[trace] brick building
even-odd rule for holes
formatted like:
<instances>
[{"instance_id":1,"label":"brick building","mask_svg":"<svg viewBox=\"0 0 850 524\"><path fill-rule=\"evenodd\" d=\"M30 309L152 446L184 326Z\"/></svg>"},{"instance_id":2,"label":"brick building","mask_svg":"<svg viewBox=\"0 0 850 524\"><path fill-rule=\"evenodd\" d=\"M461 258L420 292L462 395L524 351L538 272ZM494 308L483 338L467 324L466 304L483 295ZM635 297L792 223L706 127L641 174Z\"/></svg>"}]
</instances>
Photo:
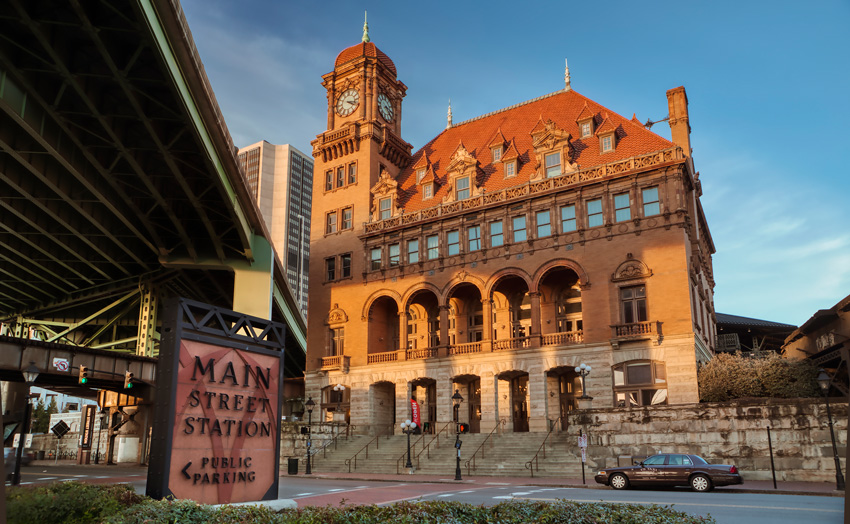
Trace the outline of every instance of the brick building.
<instances>
[{"instance_id":1,"label":"brick building","mask_svg":"<svg viewBox=\"0 0 850 524\"><path fill-rule=\"evenodd\" d=\"M457 416L475 431L488 432L503 418L512 431L544 431L582 397L581 382L573 369L582 362L593 367L585 385L595 407L698 402L697 365L711 356L715 342L711 237L700 203L701 187L691 159L687 97L682 86L667 92L672 142L651 132L635 118L625 118L571 89L567 70L565 89L457 124L452 123L417 152L404 140L401 125L407 86L399 80L394 62L371 42L364 29L364 41L342 51L322 83L327 91L327 129L312 142L315 165L311 251L306 393L318 403L313 420L343 419L375 431L410 417L410 397L418 400L429 428L440 427L454 418L451 397L457 389L464 398Z\"/></svg>"}]
</instances>

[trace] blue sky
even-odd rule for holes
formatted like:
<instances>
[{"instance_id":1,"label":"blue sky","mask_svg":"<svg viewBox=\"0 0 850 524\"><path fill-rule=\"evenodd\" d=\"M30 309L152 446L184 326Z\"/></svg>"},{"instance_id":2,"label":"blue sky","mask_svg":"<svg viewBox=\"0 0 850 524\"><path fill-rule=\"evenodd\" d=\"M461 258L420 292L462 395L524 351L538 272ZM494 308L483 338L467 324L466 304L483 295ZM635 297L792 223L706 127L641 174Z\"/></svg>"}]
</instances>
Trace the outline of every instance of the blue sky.
<instances>
[{"instance_id":1,"label":"blue sky","mask_svg":"<svg viewBox=\"0 0 850 524\"><path fill-rule=\"evenodd\" d=\"M703 203L717 251L714 257L716 311L800 325L819 309L831 307L850 292L850 234L848 204L850 174L846 162L850 108L850 55L846 32L850 24L850 3L845 1L789 2L526 2L391 2L232 0L182 0L187 19L234 141L239 147L265 139L275 144L289 143L309 154L311 140L326 127L326 96L320 83L341 50L360 41L364 10L368 10L371 41L392 58L408 90L402 117L402 135L416 150L444 128L450 98L455 123L563 88L564 57L569 59L573 89L624 116L658 120L667 115L665 90L684 84L689 97L694 161L703 184ZM662 123L652 129L669 139L669 127Z\"/></svg>"}]
</instances>

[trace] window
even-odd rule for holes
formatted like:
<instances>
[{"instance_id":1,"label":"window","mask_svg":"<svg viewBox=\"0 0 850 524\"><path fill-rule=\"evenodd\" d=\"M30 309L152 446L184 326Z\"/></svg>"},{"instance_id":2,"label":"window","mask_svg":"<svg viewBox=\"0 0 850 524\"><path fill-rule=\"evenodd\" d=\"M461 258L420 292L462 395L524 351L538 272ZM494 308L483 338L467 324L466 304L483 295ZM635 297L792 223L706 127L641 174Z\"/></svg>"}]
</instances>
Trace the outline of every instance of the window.
<instances>
[{"instance_id":1,"label":"window","mask_svg":"<svg viewBox=\"0 0 850 524\"><path fill-rule=\"evenodd\" d=\"M650 216L660 214L660 206L658 192L658 186L655 187L647 188L642 191L642 196L644 216Z\"/></svg>"},{"instance_id":2,"label":"window","mask_svg":"<svg viewBox=\"0 0 850 524\"><path fill-rule=\"evenodd\" d=\"M457 255L460 251L460 244L459 231L457 230L447 232L447 252L448 256Z\"/></svg>"},{"instance_id":3,"label":"window","mask_svg":"<svg viewBox=\"0 0 850 524\"><path fill-rule=\"evenodd\" d=\"M389 247L389 266L398 266L400 263L400 244L390 244Z\"/></svg>"},{"instance_id":4,"label":"window","mask_svg":"<svg viewBox=\"0 0 850 524\"><path fill-rule=\"evenodd\" d=\"M381 248L372 248L370 254L371 270L376 270L381 269L382 255Z\"/></svg>"},{"instance_id":5,"label":"window","mask_svg":"<svg viewBox=\"0 0 850 524\"><path fill-rule=\"evenodd\" d=\"M602 204L601 199L595 199L587 202L588 227L595 227L603 225Z\"/></svg>"},{"instance_id":6,"label":"window","mask_svg":"<svg viewBox=\"0 0 850 524\"><path fill-rule=\"evenodd\" d=\"M383 220L387 219L391 217L392 209L391 210L392 202L392 198L385 198L380 200L379 205L379 219Z\"/></svg>"},{"instance_id":7,"label":"window","mask_svg":"<svg viewBox=\"0 0 850 524\"><path fill-rule=\"evenodd\" d=\"M623 193L614 196L615 218L615 222L621 222L629 220L631 218L630 209L630 199L628 193Z\"/></svg>"},{"instance_id":8,"label":"window","mask_svg":"<svg viewBox=\"0 0 850 524\"><path fill-rule=\"evenodd\" d=\"M344 166L338 166L336 173L336 187L339 188L345 186L345 170Z\"/></svg>"},{"instance_id":9,"label":"window","mask_svg":"<svg viewBox=\"0 0 850 524\"><path fill-rule=\"evenodd\" d=\"M619 407L625 407L667 404L666 366L663 362L647 361L630 361L613 366L615 405Z\"/></svg>"},{"instance_id":10,"label":"window","mask_svg":"<svg viewBox=\"0 0 850 524\"><path fill-rule=\"evenodd\" d=\"M505 163L505 178L510 178L515 176L516 174L516 164L513 160L509 162Z\"/></svg>"},{"instance_id":11,"label":"window","mask_svg":"<svg viewBox=\"0 0 850 524\"><path fill-rule=\"evenodd\" d=\"M407 245L408 247L407 251L408 255L408 263L415 263L419 262L419 243L418 238L414 240L410 240Z\"/></svg>"},{"instance_id":12,"label":"window","mask_svg":"<svg viewBox=\"0 0 850 524\"><path fill-rule=\"evenodd\" d=\"M526 227L526 218L523 214L519 216L513 217L512 222L513 242L519 242L527 240Z\"/></svg>"},{"instance_id":13,"label":"window","mask_svg":"<svg viewBox=\"0 0 850 524\"><path fill-rule=\"evenodd\" d=\"M337 232L337 211L333 211L326 214L326 234L331 234Z\"/></svg>"},{"instance_id":14,"label":"window","mask_svg":"<svg viewBox=\"0 0 850 524\"><path fill-rule=\"evenodd\" d=\"M601 151L604 153L613 151L613 135L609 135L601 137Z\"/></svg>"},{"instance_id":15,"label":"window","mask_svg":"<svg viewBox=\"0 0 850 524\"><path fill-rule=\"evenodd\" d=\"M500 146L498 147L492 148L492 152L493 162L497 162L501 160L502 152L502 147Z\"/></svg>"},{"instance_id":16,"label":"window","mask_svg":"<svg viewBox=\"0 0 850 524\"><path fill-rule=\"evenodd\" d=\"M470 194L470 187L469 185L470 181L468 176L466 177L462 177L457 179L457 200L463 200L469 198Z\"/></svg>"},{"instance_id":17,"label":"window","mask_svg":"<svg viewBox=\"0 0 850 524\"><path fill-rule=\"evenodd\" d=\"M326 172L326 180L325 191L329 191L333 190L333 172L334 171L330 170Z\"/></svg>"},{"instance_id":18,"label":"window","mask_svg":"<svg viewBox=\"0 0 850 524\"><path fill-rule=\"evenodd\" d=\"M416 171L416 177L417 183L421 182L425 175L426 169L422 168L421 168Z\"/></svg>"},{"instance_id":19,"label":"window","mask_svg":"<svg viewBox=\"0 0 850 524\"><path fill-rule=\"evenodd\" d=\"M346 208L342 210L342 219L341 230L352 229L352 208Z\"/></svg>"},{"instance_id":20,"label":"window","mask_svg":"<svg viewBox=\"0 0 850 524\"><path fill-rule=\"evenodd\" d=\"M648 320L646 304L646 293L645 286L635 286L620 289L620 295L622 307L623 321L626 324L641 322L645 322Z\"/></svg>"},{"instance_id":21,"label":"window","mask_svg":"<svg viewBox=\"0 0 850 524\"><path fill-rule=\"evenodd\" d=\"M332 281L336 279L336 257L333 257L325 259L326 275L326 281Z\"/></svg>"},{"instance_id":22,"label":"window","mask_svg":"<svg viewBox=\"0 0 850 524\"><path fill-rule=\"evenodd\" d=\"M425 200L429 199L433 197L433 184L427 184L423 186L423 200Z\"/></svg>"},{"instance_id":23,"label":"window","mask_svg":"<svg viewBox=\"0 0 850 524\"><path fill-rule=\"evenodd\" d=\"M432 235L427 237L426 236L427 258L431 260L439 258L439 239L438 235Z\"/></svg>"},{"instance_id":24,"label":"window","mask_svg":"<svg viewBox=\"0 0 850 524\"><path fill-rule=\"evenodd\" d=\"M347 253L340 256L340 278L347 278L351 276L351 254Z\"/></svg>"},{"instance_id":25,"label":"window","mask_svg":"<svg viewBox=\"0 0 850 524\"><path fill-rule=\"evenodd\" d=\"M501 220L490 223L489 231L490 237L490 247L496 247L504 245L503 229L503 225Z\"/></svg>"},{"instance_id":26,"label":"window","mask_svg":"<svg viewBox=\"0 0 850 524\"><path fill-rule=\"evenodd\" d=\"M590 121L583 121L580 125L580 132L581 138L589 137L591 135L592 131L592 126Z\"/></svg>"},{"instance_id":27,"label":"window","mask_svg":"<svg viewBox=\"0 0 850 524\"><path fill-rule=\"evenodd\" d=\"M328 350L329 356L339 356L344 354L344 328L340 327L341 328L330 328L330 342Z\"/></svg>"},{"instance_id":28,"label":"window","mask_svg":"<svg viewBox=\"0 0 850 524\"><path fill-rule=\"evenodd\" d=\"M550 212L548 209L543 211L538 211L536 214L537 238L541 238L546 237L551 235Z\"/></svg>"},{"instance_id":29,"label":"window","mask_svg":"<svg viewBox=\"0 0 850 524\"><path fill-rule=\"evenodd\" d=\"M552 177L557 176L561 173L560 164L560 153L551 153L545 155L545 161L546 177Z\"/></svg>"},{"instance_id":30,"label":"window","mask_svg":"<svg viewBox=\"0 0 850 524\"><path fill-rule=\"evenodd\" d=\"M468 251L475 251L481 249L480 236L480 226L476 226L467 227L468 245Z\"/></svg>"},{"instance_id":31,"label":"window","mask_svg":"<svg viewBox=\"0 0 850 524\"><path fill-rule=\"evenodd\" d=\"M563 232L576 231L576 226L575 205L566 205L561 207L560 211L561 217L561 231Z\"/></svg>"},{"instance_id":32,"label":"window","mask_svg":"<svg viewBox=\"0 0 850 524\"><path fill-rule=\"evenodd\" d=\"M357 166L357 165L353 163L348 165L348 184L353 184L356 182Z\"/></svg>"}]
</instances>

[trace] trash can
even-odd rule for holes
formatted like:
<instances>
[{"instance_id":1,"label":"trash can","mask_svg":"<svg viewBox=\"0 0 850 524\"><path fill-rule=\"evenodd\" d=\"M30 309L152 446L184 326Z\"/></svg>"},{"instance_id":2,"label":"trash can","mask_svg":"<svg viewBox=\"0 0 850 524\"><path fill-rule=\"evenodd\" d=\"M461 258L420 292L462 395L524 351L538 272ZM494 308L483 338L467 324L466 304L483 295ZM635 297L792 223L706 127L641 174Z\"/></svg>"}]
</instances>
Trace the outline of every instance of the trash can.
<instances>
[{"instance_id":1,"label":"trash can","mask_svg":"<svg viewBox=\"0 0 850 524\"><path fill-rule=\"evenodd\" d=\"M298 473L298 458L289 458L288 461L288 474L291 475L297 475Z\"/></svg>"},{"instance_id":2,"label":"trash can","mask_svg":"<svg viewBox=\"0 0 850 524\"><path fill-rule=\"evenodd\" d=\"M45 456L45 450L38 450L36 459L39 460L44 460Z\"/></svg>"}]
</instances>

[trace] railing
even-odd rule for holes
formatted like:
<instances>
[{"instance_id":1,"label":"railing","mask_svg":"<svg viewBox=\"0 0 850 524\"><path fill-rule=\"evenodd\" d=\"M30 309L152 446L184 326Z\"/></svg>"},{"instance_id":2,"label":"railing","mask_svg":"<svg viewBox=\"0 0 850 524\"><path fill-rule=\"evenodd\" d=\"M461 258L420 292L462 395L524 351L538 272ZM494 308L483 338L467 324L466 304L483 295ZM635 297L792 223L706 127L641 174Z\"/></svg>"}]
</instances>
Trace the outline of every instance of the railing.
<instances>
[{"instance_id":1,"label":"railing","mask_svg":"<svg viewBox=\"0 0 850 524\"><path fill-rule=\"evenodd\" d=\"M357 427L354 425L346 424L346 429L344 435L340 430L330 441L326 441L324 445L318 450L313 451L311 455L316 455L320 451L322 452L323 458L326 458L327 449L332 446L334 450L336 450L338 441L340 437L344 436L345 440L347 441L349 437L354 431ZM337 424L336 427L338 428L341 424Z\"/></svg>"},{"instance_id":2,"label":"railing","mask_svg":"<svg viewBox=\"0 0 850 524\"><path fill-rule=\"evenodd\" d=\"M355 471L357 467L357 457L362 453L366 454L364 458L368 458L368 447L374 442L376 446L376 449L379 449L379 444L381 436L385 436L388 440L393 433L394 429L394 424L390 424L379 431L377 435L351 457L345 460L345 463L348 467L348 472L351 473L352 463L353 463Z\"/></svg>"},{"instance_id":3,"label":"railing","mask_svg":"<svg viewBox=\"0 0 850 524\"><path fill-rule=\"evenodd\" d=\"M437 347L429 347L428 348L410 349L406 351L406 357L408 360L423 359L432 358L437 356Z\"/></svg>"},{"instance_id":4,"label":"railing","mask_svg":"<svg viewBox=\"0 0 850 524\"><path fill-rule=\"evenodd\" d=\"M423 431L419 436L414 442L410 444L410 452L412 458L416 447L416 445L423 441L426 435ZM406 459L408 452L406 449L405 452L397 460L396 469L396 473L400 475L401 467L401 463ZM416 458L416 467L418 468L419 464L418 455L414 458Z\"/></svg>"},{"instance_id":5,"label":"railing","mask_svg":"<svg viewBox=\"0 0 850 524\"><path fill-rule=\"evenodd\" d=\"M494 340L492 344L493 351L510 350L530 347L532 337L528 336L526 337L521 337L502 340Z\"/></svg>"},{"instance_id":6,"label":"railing","mask_svg":"<svg viewBox=\"0 0 850 524\"><path fill-rule=\"evenodd\" d=\"M467 354L478 353L482 352L482 342L474 342L459 344L450 347L449 352L450 355L458 355Z\"/></svg>"},{"instance_id":7,"label":"railing","mask_svg":"<svg viewBox=\"0 0 850 524\"><path fill-rule=\"evenodd\" d=\"M395 362L399 360L399 351L392 351L388 352L375 353L367 354L367 363L372 364L372 363Z\"/></svg>"},{"instance_id":8,"label":"railing","mask_svg":"<svg viewBox=\"0 0 850 524\"><path fill-rule=\"evenodd\" d=\"M342 355L336 355L338 356L321 357L321 369L323 370L344 368L349 366L350 356Z\"/></svg>"},{"instance_id":9,"label":"railing","mask_svg":"<svg viewBox=\"0 0 850 524\"><path fill-rule=\"evenodd\" d=\"M395 227L465 211L496 203L508 201L534 194L541 194L612 175L620 175L633 170L644 169L670 162L684 160L684 152L677 146L672 148L568 173L554 177L531 181L525 184L485 194L416 211L381 221L364 223L366 235Z\"/></svg>"},{"instance_id":10,"label":"railing","mask_svg":"<svg viewBox=\"0 0 850 524\"><path fill-rule=\"evenodd\" d=\"M476 463L476 458L480 451L480 457L484 459L484 443L490 442L491 449L493 445L492 434L498 430L501 434L502 429L506 424L506 419L499 420L495 426L488 434L476 450L466 462L465 464L467 471L467 475L471 474L470 472L475 470L477 466Z\"/></svg>"},{"instance_id":11,"label":"railing","mask_svg":"<svg viewBox=\"0 0 850 524\"><path fill-rule=\"evenodd\" d=\"M539 470L539 455L542 453L544 459L546 458L545 445L547 441L560 421L562 417L559 416L553 423L551 423L549 431L532 459L525 463L525 467L530 470L532 479L534 476L534 472L535 466Z\"/></svg>"},{"instance_id":12,"label":"railing","mask_svg":"<svg viewBox=\"0 0 850 524\"><path fill-rule=\"evenodd\" d=\"M446 433L448 436L448 429L454 422L448 422L440 429L428 443L423 446L423 447L411 460L416 462L415 469L419 468L421 454L426 452L426 457L430 459L430 448L431 444L435 444L435 447L439 448L439 438L442 433ZM425 435L423 433L422 437L411 445L411 455L415 450L415 445L423 441ZM397 462L397 474L399 474L401 469L400 462L405 458L406 452Z\"/></svg>"},{"instance_id":13,"label":"railing","mask_svg":"<svg viewBox=\"0 0 850 524\"><path fill-rule=\"evenodd\" d=\"M637 337L646 335L650 335L654 332L660 335L660 323L656 321L646 321L648 322L628 323L629 324L612 325L612 334L614 338L629 337Z\"/></svg>"},{"instance_id":14,"label":"railing","mask_svg":"<svg viewBox=\"0 0 850 524\"><path fill-rule=\"evenodd\" d=\"M542 345L547 346L554 345L577 344L583 342L583 330L578 330L579 331L562 332L546 334L542 334Z\"/></svg>"}]
</instances>

